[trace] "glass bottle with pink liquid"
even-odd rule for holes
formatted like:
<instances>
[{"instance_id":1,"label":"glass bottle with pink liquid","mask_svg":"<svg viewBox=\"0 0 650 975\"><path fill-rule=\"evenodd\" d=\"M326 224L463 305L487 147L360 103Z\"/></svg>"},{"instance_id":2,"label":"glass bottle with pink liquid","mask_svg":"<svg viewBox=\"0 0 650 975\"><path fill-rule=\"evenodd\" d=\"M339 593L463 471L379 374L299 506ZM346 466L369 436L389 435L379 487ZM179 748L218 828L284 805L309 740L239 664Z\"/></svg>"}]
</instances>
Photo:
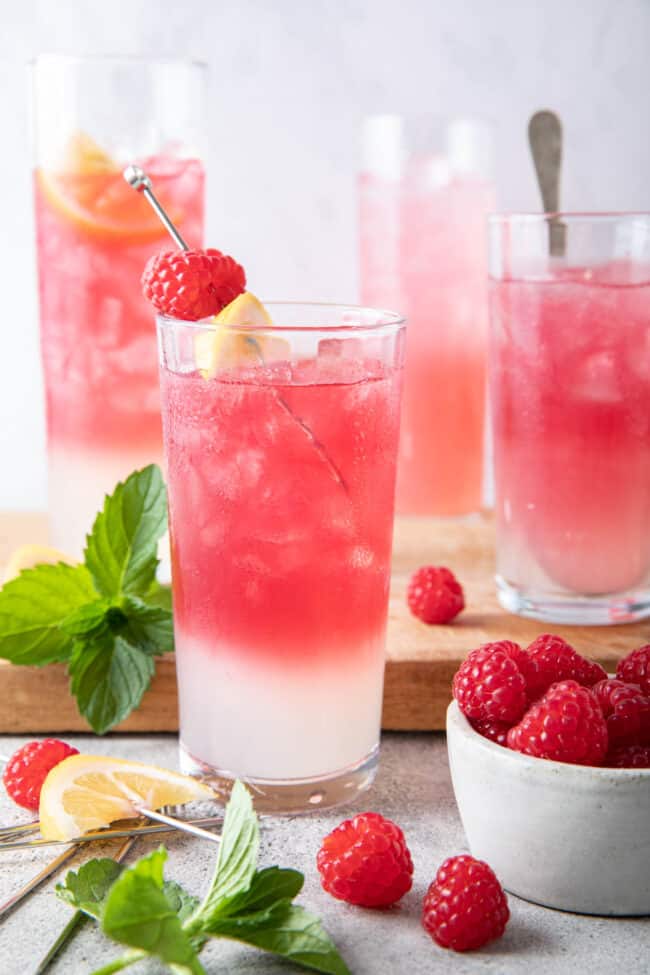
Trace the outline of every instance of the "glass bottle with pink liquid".
<instances>
[{"instance_id":1,"label":"glass bottle with pink liquid","mask_svg":"<svg viewBox=\"0 0 650 975\"><path fill-rule=\"evenodd\" d=\"M182 767L227 792L236 777L247 781L261 811L297 812L349 802L370 785L376 772L380 731L403 350L404 324L396 314L342 306L268 303L273 325L239 326L158 318L163 418L168 479ZM206 345L214 350L207 359L221 364L206 369Z\"/></svg>"},{"instance_id":2,"label":"glass bottle with pink liquid","mask_svg":"<svg viewBox=\"0 0 650 975\"><path fill-rule=\"evenodd\" d=\"M398 308L409 320L397 482L397 512L414 515L462 515L477 511L482 504L487 323L487 264L486 215L495 208L495 193L491 178L491 134L485 123L462 118L445 123L432 119L403 120L400 116L386 115L367 118L363 135L364 164L360 179L360 256L362 301L376 305Z\"/></svg>"},{"instance_id":3,"label":"glass bottle with pink liquid","mask_svg":"<svg viewBox=\"0 0 650 975\"><path fill-rule=\"evenodd\" d=\"M139 283L145 259L167 245L166 232L142 198L136 197L120 175L125 162L140 161L155 180L163 202L191 247L202 244L204 209L204 170L198 146L204 126L203 104L204 68L197 63L126 58L72 58L46 55L37 59L33 68L36 156L34 179L42 357L45 381L51 542L70 556L79 556L94 516L108 491L135 468L161 460L162 446L155 329Z\"/></svg>"},{"instance_id":4,"label":"glass bottle with pink liquid","mask_svg":"<svg viewBox=\"0 0 650 975\"><path fill-rule=\"evenodd\" d=\"M562 214L553 218L531 214L495 216L490 221L490 270L491 316L490 382L495 458L497 531L497 582L500 601L508 610L543 620L579 624L618 623L650 616L650 214Z\"/></svg>"}]
</instances>

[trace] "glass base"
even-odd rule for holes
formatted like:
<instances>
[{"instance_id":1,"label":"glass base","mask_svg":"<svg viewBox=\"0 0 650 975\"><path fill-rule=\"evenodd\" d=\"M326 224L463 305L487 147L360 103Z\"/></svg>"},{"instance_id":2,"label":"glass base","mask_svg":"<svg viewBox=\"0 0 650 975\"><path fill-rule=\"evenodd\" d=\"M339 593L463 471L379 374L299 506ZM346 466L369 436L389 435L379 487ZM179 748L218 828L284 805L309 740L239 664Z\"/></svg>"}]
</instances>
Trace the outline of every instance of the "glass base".
<instances>
[{"instance_id":1,"label":"glass base","mask_svg":"<svg viewBox=\"0 0 650 975\"><path fill-rule=\"evenodd\" d=\"M199 778L211 786L223 801L227 801L236 778L241 778L251 791L256 811L261 814L300 814L326 809L352 802L373 783L378 768L379 750L378 745L358 763L328 775L307 779L272 780L239 776L230 771L215 768L202 762L192 755L180 742L180 767L183 772Z\"/></svg>"},{"instance_id":2,"label":"glass base","mask_svg":"<svg viewBox=\"0 0 650 975\"><path fill-rule=\"evenodd\" d=\"M650 592L633 592L626 594L587 595L534 592L516 587L500 576L496 576L497 596L502 607L510 613L545 622L582 626L597 625L615 625L634 622L650 618Z\"/></svg>"}]
</instances>

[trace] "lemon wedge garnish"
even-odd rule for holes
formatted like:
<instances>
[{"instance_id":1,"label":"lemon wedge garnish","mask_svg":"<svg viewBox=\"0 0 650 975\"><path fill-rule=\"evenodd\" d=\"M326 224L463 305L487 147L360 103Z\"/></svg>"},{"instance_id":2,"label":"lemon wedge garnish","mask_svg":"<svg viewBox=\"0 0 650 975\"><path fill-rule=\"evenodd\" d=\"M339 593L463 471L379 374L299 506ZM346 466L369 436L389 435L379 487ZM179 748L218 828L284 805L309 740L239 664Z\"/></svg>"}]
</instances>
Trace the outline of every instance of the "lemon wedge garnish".
<instances>
[{"instance_id":1,"label":"lemon wedge garnish","mask_svg":"<svg viewBox=\"0 0 650 975\"><path fill-rule=\"evenodd\" d=\"M34 544L28 544L19 547L13 552L5 566L3 577L4 584L17 577L22 570L29 569L41 564L55 564L59 562L64 562L71 565L76 564L76 560L53 548L46 546Z\"/></svg>"},{"instance_id":2,"label":"lemon wedge garnish","mask_svg":"<svg viewBox=\"0 0 650 975\"><path fill-rule=\"evenodd\" d=\"M251 292L243 292L213 318L214 329L201 332L195 339L195 363L204 379L212 378L219 370L243 364L260 364L289 356L290 346L285 340L252 331L237 331L236 326L257 326L264 329L273 328L273 323L263 304Z\"/></svg>"},{"instance_id":3,"label":"lemon wedge garnish","mask_svg":"<svg viewBox=\"0 0 650 975\"><path fill-rule=\"evenodd\" d=\"M94 755L78 754L69 757L57 765L48 773L41 790L39 811L40 829L43 838L64 841L87 832L105 827L117 820L138 817L138 807L156 809L168 804L177 804L214 798L214 792L210 787L191 777L166 769L135 762Z\"/></svg>"}]
</instances>

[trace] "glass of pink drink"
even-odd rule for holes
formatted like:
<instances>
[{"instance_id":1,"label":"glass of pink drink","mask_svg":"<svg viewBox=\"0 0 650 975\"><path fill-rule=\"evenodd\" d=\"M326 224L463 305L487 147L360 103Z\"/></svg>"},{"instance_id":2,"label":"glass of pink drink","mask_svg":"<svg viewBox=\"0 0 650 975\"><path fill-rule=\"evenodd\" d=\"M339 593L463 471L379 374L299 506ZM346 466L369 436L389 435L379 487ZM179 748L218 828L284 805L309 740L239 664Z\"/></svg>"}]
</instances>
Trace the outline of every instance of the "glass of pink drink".
<instances>
[{"instance_id":1,"label":"glass of pink drink","mask_svg":"<svg viewBox=\"0 0 650 975\"><path fill-rule=\"evenodd\" d=\"M270 811L303 811L351 800L372 783L377 763L382 697L404 329L398 315L343 306L269 303L273 327L234 327L158 319L164 434L168 477L182 768L205 775L226 791L235 777L251 784L259 808ZM210 374L198 367L197 350L206 335L215 335L225 356ZM240 341L260 352L239 360Z\"/></svg>"},{"instance_id":2,"label":"glass of pink drink","mask_svg":"<svg viewBox=\"0 0 650 975\"><path fill-rule=\"evenodd\" d=\"M34 64L35 124L37 163L34 177L42 355L46 396L51 542L70 555L80 556L89 527L107 492L134 469L162 459L162 443L156 343L149 307L141 294L140 277L146 259L166 245L166 231L141 197L136 196L120 175L124 163L139 160L155 180L161 199L190 245L199 246L203 238L204 170L196 149L196 137L201 133L204 72L199 64L118 58L81 59L45 55Z\"/></svg>"},{"instance_id":3,"label":"glass of pink drink","mask_svg":"<svg viewBox=\"0 0 650 975\"><path fill-rule=\"evenodd\" d=\"M490 379L495 459L497 523L497 583L501 605L514 612L550 621L580 624L616 623L650 616L650 214L563 214L554 221L539 215L495 216L490 222L491 355ZM549 242L555 239L554 256L549 256Z\"/></svg>"},{"instance_id":4,"label":"glass of pink drink","mask_svg":"<svg viewBox=\"0 0 650 975\"><path fill-rule=\"evenodd\" d=\"M397 482L397 511L405 515L461 515L479 510L482 501L487 315L487 244L484 224L488 213L494 209L495 193L490 177L490 134L484 123L460 119L447 124L425 120L406 123L398 116L377 116L367 120L364 135L364 171L360 178L360 244L362 301L380 306L395 307L406 313L409 323Z\"/></svg>"}]
</instances>

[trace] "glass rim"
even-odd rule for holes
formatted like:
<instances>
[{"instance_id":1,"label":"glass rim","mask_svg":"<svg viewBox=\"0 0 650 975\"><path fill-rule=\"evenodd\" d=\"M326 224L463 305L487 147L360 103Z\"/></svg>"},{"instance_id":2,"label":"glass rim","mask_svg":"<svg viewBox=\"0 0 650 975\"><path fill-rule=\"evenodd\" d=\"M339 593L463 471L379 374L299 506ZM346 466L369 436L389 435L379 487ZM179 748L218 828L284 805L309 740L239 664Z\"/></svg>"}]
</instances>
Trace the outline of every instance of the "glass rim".
<instances>
[{"instance_id":1,"label":"glass rim","mask_svg":"<svg viewBox=\"0 0 650 975\"><path fill-rule=\"evenodd\" d=\"M66 64L73 65L109 64L140 65L156 65L160 66L169 65L183 66L207 71L209 66L207 62L198 58L116 53L106 53L82 55L53 52L43 52L27 60L27 65L33 68L49 62L62 65Z\"/></svg>"},{"instance_id":2,"label":"glass rim","mask_svg":"<svg viewBox=\"0 0 650 975\"><path fill-rule=\"evenodd\" d=\"M210 317L194 321L174 318L163 314L156 314L156 323L162 327L180 326L205 331L216 326L239 332L270 332L279 331L297 333L321 332L350 334L375 331L394 330L406 325L406 316L389 310L368 306L343 303L275 299L262 302L265 308L272 312L274 308L311 309L336 310L351 313L368 313L374 316L376 320L362 322L333 324L327 321L308 324L288 325L274 319L268 324L239 324L217 323Z\"/></svg>"},{"instance_id":3,"label":"glass rim","mask_svg":"<svg viewBox=\"0 0 650 975\"><path fill-rule=\"evenodd\" d=\"M492 225L519 223L539 223L558 219L569 222L603 222L630 219L650 219L650 211L641 211L631 210L629 211L560 211L554 212L514 211L494 212L487 215L488 223Z\"/></svg>"}]
</instances>

